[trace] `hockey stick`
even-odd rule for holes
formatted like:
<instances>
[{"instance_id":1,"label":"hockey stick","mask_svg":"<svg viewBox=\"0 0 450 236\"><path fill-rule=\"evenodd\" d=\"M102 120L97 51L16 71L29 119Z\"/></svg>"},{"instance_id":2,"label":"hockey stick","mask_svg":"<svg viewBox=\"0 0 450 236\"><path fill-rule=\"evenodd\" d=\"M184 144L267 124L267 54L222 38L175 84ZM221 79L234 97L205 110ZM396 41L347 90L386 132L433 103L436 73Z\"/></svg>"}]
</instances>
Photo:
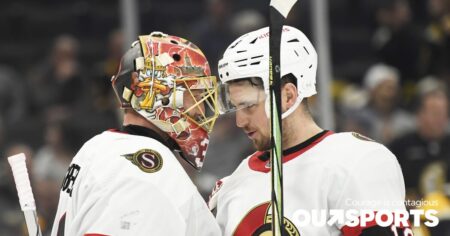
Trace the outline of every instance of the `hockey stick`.
<instances>
[{"instance_id":1,"label":"hockey stick","mask_svg":"<svg viewBox=\"0 0 450 236\"><path fill-rule=\"evenodd\" d=\"M39 225L36 211L36 207L31 187L25 160L26 159L25 154L22 153L8 157L8 161L11 167L13 174L16 186L18 193L19 200L21 207L21 209L24 213L26 223L29 235L32 236L42 236L41 230Z\"/></svg>"},{"instance_id":2,"label":"hockey stick","mask_svg":"<svg viewBox=\"0 0 450 236\"><path fill-rule=\"evenodd\" d=\"M271 169L271 175L272 189L271 193L272 217L272 234L275 236L282 236L284 222L283 211L283 196L282 163L282 133L281 104L280 52L282 28L284 20L297 0L270 0L270 23L269 27L270 31L270 42L269 75L270 94L271 126L271 143L272 145L270 163Z\"/></svg>"}]
</instances>

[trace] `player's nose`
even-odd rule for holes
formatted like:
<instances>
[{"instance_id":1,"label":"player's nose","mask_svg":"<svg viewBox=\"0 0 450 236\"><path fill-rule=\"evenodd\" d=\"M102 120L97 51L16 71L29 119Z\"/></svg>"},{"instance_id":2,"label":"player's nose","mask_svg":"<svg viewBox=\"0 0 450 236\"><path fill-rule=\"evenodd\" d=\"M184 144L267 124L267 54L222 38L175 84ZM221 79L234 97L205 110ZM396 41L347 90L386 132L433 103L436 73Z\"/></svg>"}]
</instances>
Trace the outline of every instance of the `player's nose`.
<instances>
[{"instance_id":1,"label":"player's nose","mask_svg":"<svg viewBox=\"0 0 450 236\"><path fill-rule=\"evenodd\" d=\"M248 124L248 120L247 116L241 111L240 110L236 111L236 124L239 128L243 128L247 126Z\"/></svg>"}]
</instances>

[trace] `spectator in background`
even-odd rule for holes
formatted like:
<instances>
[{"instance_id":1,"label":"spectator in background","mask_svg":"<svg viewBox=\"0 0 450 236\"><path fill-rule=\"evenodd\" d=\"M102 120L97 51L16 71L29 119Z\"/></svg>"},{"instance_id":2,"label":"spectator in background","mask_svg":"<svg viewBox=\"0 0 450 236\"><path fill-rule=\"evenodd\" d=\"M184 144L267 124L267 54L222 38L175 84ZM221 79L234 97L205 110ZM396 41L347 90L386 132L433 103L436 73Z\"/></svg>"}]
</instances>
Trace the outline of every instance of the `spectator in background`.
<instances>
[{"instance_id":1,"label":"spectator in background","mask_svg":"<svg viewBox=\"0 0 450 236\"><path fill-rule=\"evenodd\" d=\"M0 66L0 125L8 126L18 120L23 118L25 111L26 101L23 81L12 69L5 66Z\"/></svg>"},{"instance_id":2,"label":"spectator in background","mask_svg":"<svg viewBox=\"0 0 450 236\"><path fill-rule=\"evenodd\" d=\"M29 148L35 148L38 141L34 140L40 140L38 128L36 128L36 123L33 119L29 119L29 114L27 111L28 106L26 88L26 82L24 78L15 72L12 68L5 66L0 66L0 155L5 156L7 155L8 149L15 149L15 143L26 143L32 147ZM0 231L0 235L3 235Z\"/></svg>"},{"instance_id":3,"label":"spectator in background","mask_svg":"<svg viewBox=\"0 0 450 236\"><path fill-rule=\"evenodd\" d=\"M62 116L68 117L80 104L84 96L79 91L85 91L84 86L82 69L77 57L78 51L78 41L71 36L63 35L56 39L51 52L49 59L38 66L30 76L29 81L29 96L33 111L35 115L46 120Z\"/></svg>"},{"instance_id":4,"label":"spectator in background","mask_svg":"<svg viewBox=\"0 0 450 236\"><path fill-rule=\"evenodd\" d=\"M402 168L405 182L407 200L424 200L433 204L429 206L420 207L425 210L433 209L438 211L437 216L440 222L437 227L428 228L423 225L420 229L421 232L426 232L426 235L441 236L447 236L450 231L450 204L448 188L444 187L450 183L450 172L448 169L450 166L450 136L447 130L449 117L448 110L448 100L446 92L442 83L432 79L427 79L419 82L419 96L418 107L416 112L417 130L396 139L390 145L390 149L397 157Z\"/></svg>"},{"instance_id":5,"label":"spectator in background","mask_svg":"<svg viewBox=\"0 0 450 236\"><path fill-rule=\"evenodd\" d=\"M433 80L427 80L419 83L419 99L416 114L416 124L418 129L394 140L390 145L390 149L398 158L404 172L405 182L406 188L409 193L410 197L418 199L426 193L419 193L419 184L421 175L427 166L436 161L443 161L448 163L450 155L450 137L447 130L449 117L448 112L448 100L446 92L442 87L442 84Z\"/></svg>"},{"instance_id":6,"label":"spectator in background","mask_svg":"<svg viewBox=\"0 0 450 236\"><path fill-rule=\"evenodd\" d=\"M93 102L91 105L97 110L103 110L108 109L115 108L115 104L110 101L115 101L111 96L115 96L110 89L111 85L110 81L112 77L116 72L122 56L123 54L124 36L121 30L115 30L110 33L108 40L108 54L106 58L102 61L96 65L94 73L94 79L89 80L90 85L89 87Z\"/></svg>"},{"instance_id":7,"label":"spectator in background","mask_svg":"<svg viewBox=\"0 0 450 236\"><path fill-rule=\"evenodd\" d=\"M63 121L55 121L47 124L44 138L45 144L38 149L36 153L33 167L34 171L38 178L55 180L59 183L64 177L71 160L74 155L76 150L81 145L76 145L72 139L73 139L77 136L75 131L71 129L70 124ZM55 194L56 197L59 194Z\"/></svg>"},{"instance_id":8,"label":"spectator in background","mask_svg":"<svg viewBox=\"0 0 450 236\"><path fill-rule=\"evenodd\" d=\"M367 105L360 109L347 112L352 115L345 118L356 121L356 123L364 125L362 130L366 130L365 134L381 143L388 143L393 139L413 129L414 127L414 120L412 116L398 106L398 95L400 79L398 71L394 68L383 64L375 64L367 72L364 79L364 86L369 97Z\"/></svg>"},{"instance_id":9,"label":"spectator in background","mask_svg":"<svg viewBox=\"0 0 450 236\"><path fill-rule=\"evenodd\" d=\"M424 47L422 37L419 30L415 29L411 21L411 10L407 0L381 0L376 2L378 6L375 12L375 17L377 28L373 35L373 44L375 52L380 60L399 69L403 85L407 80L411 83L416 82L423 72L419 64L421 57L421 51Z\"/></svg>"},{"instance_id":10,"label":"spectator in background","mask_svg":"<svg viewBox=\"0 0 450 236\"><path fill-rule=\"evenodd\" d=\"M37 187L33 189L37 200L37 206L40 214L47 225L47 230L50 231L52 227L53 220L56 213L58 202L58 198L61 186L61 181L65 176L69 165L77 150L81 145L77 144L81 140L78 135L78 131L74 130L72 124L65 120L50 121L46 126L44 138L45 142L37 151L33 159L32 169L34 174L33 179Z\"/></svg>"},{"instance_id":11,"label":"spectator in background","mask_svg":"<svg viewBox=\"0 0 450 236\"><path fill-rule=\"evenodd\" d=\"M14 128L16 127L18 123L22 121L25 116L26 106L26 98L24 81L10 68L5 66L0 66L0 155L4 154L3 151L7 141L6 138L11 139L15 134Z\"/></svg>"},{"instance_id":12,"label":"spectator in background","mask_svg":"<svg viewBox=\"0 0 450 236\"><path fill-rule=\"evenodd\" d=\"M428 48L428 57L424 63L427 68L426 69L429 74L433 74L439 76L450 76L450 0L428 0L428 7L430 18L430 22L425 31Z\"/></svg>"}]
</instances>

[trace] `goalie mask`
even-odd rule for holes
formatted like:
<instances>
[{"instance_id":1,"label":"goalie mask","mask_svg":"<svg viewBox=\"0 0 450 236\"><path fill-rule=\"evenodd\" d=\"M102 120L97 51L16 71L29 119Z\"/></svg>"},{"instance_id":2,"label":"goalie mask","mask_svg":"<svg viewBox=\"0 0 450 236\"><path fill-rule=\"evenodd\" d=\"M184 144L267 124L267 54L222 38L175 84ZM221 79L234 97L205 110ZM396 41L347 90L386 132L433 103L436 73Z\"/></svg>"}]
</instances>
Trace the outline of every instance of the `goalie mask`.
<instances>
[{"instance_id":1,"label":"goalie mask","mask_svg":"<svg viewBox=\"0 0 450 236\"><path fill-rule=\"evenodd\" d=\"M221 109L221 113L225 113L237 110L253 105L261 100L266 102L266 116L270 116L269 104L269 26L246 34L233 41L226 50L218 65L220 78L222 82L219 99ZM286 117L296 109L303 99L316 94L316 82L317 54L313 46L306 36L299 30L290 26L283 26L281 41L280 53L281 71L280 76L292 75L296 80L295 84L299 95L294 105L282 114L282 119ZM238 104L232 104L227 86L229 82L246 78L257 79L261 80L264 93L259 94L254 91L249 91L249 95Z\"/></svg>"},{"instance_id":2,"label":"goalie mask","mask_svg":"<svg viewBox=\"0 0 450 236\"><path fill-rule=\"evenodd\" d=\"M217 82L215 77L210 75L210 69L207 59L198 47L185 39L157 32L153 32L149 35L139 37L138 41L134 42L131 47L122 58L118 74L112 78L113 87L122 108L131 108L170 136L177 143L181 155L188 163L198 170L202 167L209 141L209 134L219 114L217 107Z\"/></svg>"}]
</instances>

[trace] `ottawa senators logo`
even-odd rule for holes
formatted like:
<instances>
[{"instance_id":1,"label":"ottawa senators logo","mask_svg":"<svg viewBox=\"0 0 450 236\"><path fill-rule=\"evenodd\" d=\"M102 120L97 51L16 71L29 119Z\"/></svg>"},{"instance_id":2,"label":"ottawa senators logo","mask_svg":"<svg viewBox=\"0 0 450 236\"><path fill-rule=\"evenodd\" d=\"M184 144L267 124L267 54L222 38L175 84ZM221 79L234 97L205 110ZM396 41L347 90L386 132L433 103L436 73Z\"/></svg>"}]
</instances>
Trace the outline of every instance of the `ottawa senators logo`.
<instances>
[{"instance_id":1,"label":"ottawa senators logo","mask_svg":"<svg viewBox=\"0 0 450 236\"><path fill-rule=\"evenodd\" d=\"M271 221L272 223L272 215L268 213L271 212L271 202L266 202L257 206L248 212L238 225L233 234L233 236L272 236ZM282 235L291 236L301 236L298 230L292 222L284 216L284 227L282 230Z\"/></svg>"},{"instance_id":2,"label":"ottawa senators logo","mask_svg":"<svg viewBox=\"0 0 450 236\"><path fill-rule=\"evenodd\" d=\"M153 150L149 149L142 149L133 154L127 154L123 155L126 159L130 161L135 165L139 167L139 169L147 173L153 173L158 171L162 168L163 162L161 155L157 152Z\"/></svg>"}]
</instances>

